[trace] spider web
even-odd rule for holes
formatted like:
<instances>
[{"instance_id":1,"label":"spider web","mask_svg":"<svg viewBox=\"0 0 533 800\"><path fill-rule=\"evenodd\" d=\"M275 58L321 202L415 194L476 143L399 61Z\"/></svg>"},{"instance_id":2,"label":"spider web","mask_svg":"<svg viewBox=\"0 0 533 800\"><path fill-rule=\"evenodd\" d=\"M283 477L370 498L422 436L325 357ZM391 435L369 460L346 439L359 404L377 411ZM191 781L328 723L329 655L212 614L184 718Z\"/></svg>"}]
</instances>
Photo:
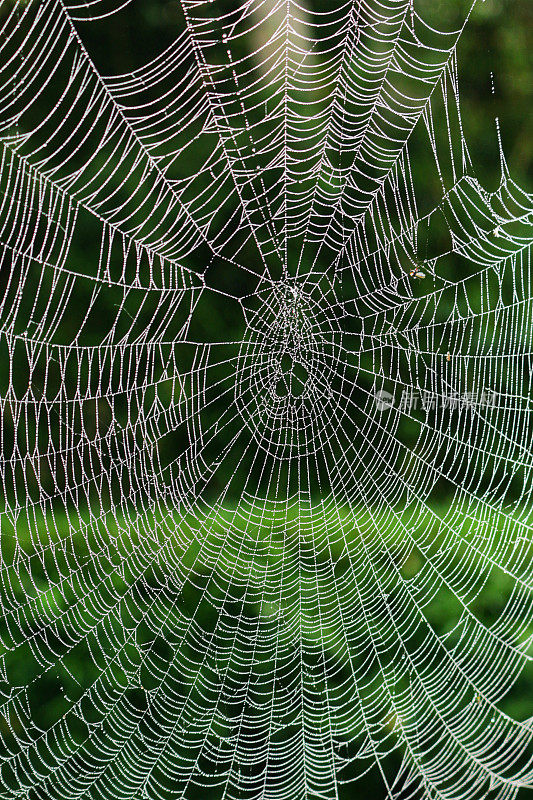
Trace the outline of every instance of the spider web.
<instances>
[{"instance_id":1,"label":"spider web","mask_svg":"<svg viewBox=\"0 0 533 800\"><path fill-rule=\"evenodd\" d=\"M530 659L532 607L531 486L531 257L533 200L512 179L501 152L501 186L489 193L476 177L461 123L456 48L470 11L456 30L439 30L427 4L409 0L323 0L309 8L292 0L231 3L183 0L175 40L154 59L128 74L103 76L90 57L91 30L120 18L121 0L30 0L3 5L0 44L0 176L2 484L1 780L2 798L343 798L378 774L388 798L508 798L533 781L530 720L514 719L503 704Z\"/></svg>"}]
</instances>

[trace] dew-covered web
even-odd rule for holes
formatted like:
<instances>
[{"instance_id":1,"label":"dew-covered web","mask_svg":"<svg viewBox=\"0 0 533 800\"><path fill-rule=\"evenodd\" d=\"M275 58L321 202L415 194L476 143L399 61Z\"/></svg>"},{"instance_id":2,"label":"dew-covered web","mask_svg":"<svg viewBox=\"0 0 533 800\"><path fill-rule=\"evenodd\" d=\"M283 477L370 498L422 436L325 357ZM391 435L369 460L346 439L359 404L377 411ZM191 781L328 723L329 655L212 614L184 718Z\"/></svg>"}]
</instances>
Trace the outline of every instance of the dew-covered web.
<instances>
[{"instance_id":1,"label":"dew-covered web","mask_svg":"<svg viewBox=\"0 0 533 800\"><path fill-rule=\"evenodd\" d=\"M90 54L95 30L119 31L122 15L142 0L3 0L0 45L0 350L2 520L0 695L1 798L87 798L343 800L380 784L382 797L508 798L533 781L531 721L513 715L512 698L530 658L532 611L531 481L532 471L531 393L533 199L512 180L501 148L501 185L490 193L479 181L462 129L456 49L471 12L455 30L440 30L436 3L410 0L246 0L183 0L173 19L173 42L129 74L104 75Z\"/></svg>"}]
</instances>

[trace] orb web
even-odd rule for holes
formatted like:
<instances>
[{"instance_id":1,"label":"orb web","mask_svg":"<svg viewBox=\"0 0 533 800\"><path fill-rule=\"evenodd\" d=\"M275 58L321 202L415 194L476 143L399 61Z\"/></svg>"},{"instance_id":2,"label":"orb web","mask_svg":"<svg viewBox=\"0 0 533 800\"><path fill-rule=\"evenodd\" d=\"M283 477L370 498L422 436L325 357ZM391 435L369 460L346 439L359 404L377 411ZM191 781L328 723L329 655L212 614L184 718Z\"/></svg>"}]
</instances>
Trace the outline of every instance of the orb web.
<instances>
[{"instance_id":1,"label":"orb web","mask_svg":"<svg viewBox=\"0 0 533 800\"><path fill-rule=\"evenodd\" d=\"M389 798L510 798L532 782L531 721L513 714L512 698L531 659L531 261L533 198L512 179L500 144L501 185L491 192L481 184L462 129L457 49L473 9L449 30L426 0L330 0L326 2L181 0L167 42L123 75L101 68L101 41L114 43L126 15L144 7L141 0L7 0L0 9L0 344L1 452L0 794L1 798L336 799L375 785Z\"/></svg>"}]
</instances>

